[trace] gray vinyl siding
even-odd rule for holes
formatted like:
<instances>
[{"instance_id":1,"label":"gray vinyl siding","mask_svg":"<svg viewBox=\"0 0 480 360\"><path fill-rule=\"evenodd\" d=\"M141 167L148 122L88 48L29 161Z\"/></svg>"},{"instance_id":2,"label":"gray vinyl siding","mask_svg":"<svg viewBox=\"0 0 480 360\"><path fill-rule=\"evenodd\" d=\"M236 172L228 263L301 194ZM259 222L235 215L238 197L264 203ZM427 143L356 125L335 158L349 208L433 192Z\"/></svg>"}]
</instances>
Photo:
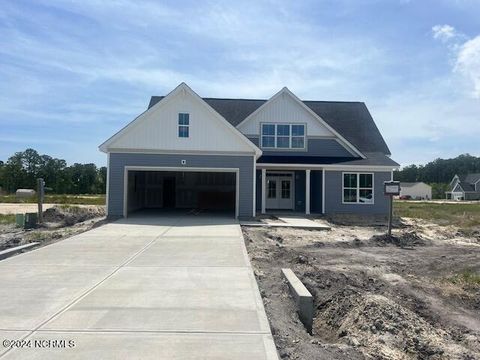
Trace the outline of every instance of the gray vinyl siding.
<instances>
[{"instance_id":1,"label":"gray vinyl siding","mask_svg":"<svg viewBox=\"0 0 480 360\"><path fill-rule=\"evenodd\" d=\"M262 187L262 181L261 170L256 170L256 208L258 215L261 211L261 207Z\"/></svg>"},{"instance_id":2,"label":"gray vinyl siding","mask_svg":"<svg viewBox=\"0 0 480 360\"><path fill-rule=\"evenodd\" d=\"M467 200L480 200L480 192L465 192L464 195L464 199Z\"/></svg>"},{"instance_id":3,"label":"gray vinyl siding","mask_svg":"<svg viewBox=\"0 0 480 360\"><path fill-rule=\"evenodd\" d=\"M312 170L311 173L310 186L310 192L311 196L310 203L310 207L311 213L315 213L319 214L322 213L322 170Z\"/></svg>"},{"instance_id":4,"label":"gray vinyl siding","mask_svg":"<svg viewBox=\"0 0 480 360\"><path fill-rule=\"evenodd\" d=\"M296 170L295 173L295 185L294 183L295 189L295 211L300 212L305 212L305 208L306 184L306 175L305 170Z\"/></svg>"},{"instance_id":5,"label":"gray vinyl siding","mask_svg":"<svg viewBox=\"0 0 480 360\"><path fill-rule=\"evenodd\" d=\"M252 216L253 188L253 176L254 160L253 156L233 156L211 155L187 155L153 154L119 153L110 153L109 171L108 208L108 215L112 217L123 216L124 176L124 170L125 166L156 166L163 167L228 168L239 168L239 217L243 217L247 218ZM186 160L186 165L181 166L181 160Z\"/></svg>"},{"instance_id":6,"label":"gray vinyl siding","mask_svg":"<svg viewBox=\"0 0 480 360\"><path fill-rule=\"evenodd\" d=\"M452 191L453 192L463 192L463 190L460 185L461 184L457 184Z\"/></svg>"},{"instance_id":7,"label":"gray vinyl siding","mask_svg":"<svg viewBox=\"0 0 480 360\"><path fill-rule=\"evenodd\" d=\"M262 149L263 155L266 156L313 156L336 157L355 157L334 139L327 139L309 138L307 137L306 149L278 150L272 150ZM249 140L253 142L256 146L260 147L258 137L249 137Z\"/></svg>"},{"instance_id":8,"label":"gray vinyl siding","mask_svg":"<svg viewBox=\"0 0 480 360\"><path fill-rule=\"evenodd\" d=\"M322 213L322 170L311 170L310 175L310 213ZM305 212L306 188L306 174L305 170L295 170L295 211L300 212Z\"/></svg>"},{"instance_id":9,"label":"gray vinyl siding","mask_svg":"<svg viewBox=\"0 0 480 360\"><path fill-rule=\"evenodd\" d=\"M342 201L343 182L342 171L325 171L325 214L344 213L371 214L388 214L388 199L383 192L383 182L391 180L391 172L374 172L366 170L359 172L374 173L374 204L343 204Z\"/></svg>"}]
</instances>

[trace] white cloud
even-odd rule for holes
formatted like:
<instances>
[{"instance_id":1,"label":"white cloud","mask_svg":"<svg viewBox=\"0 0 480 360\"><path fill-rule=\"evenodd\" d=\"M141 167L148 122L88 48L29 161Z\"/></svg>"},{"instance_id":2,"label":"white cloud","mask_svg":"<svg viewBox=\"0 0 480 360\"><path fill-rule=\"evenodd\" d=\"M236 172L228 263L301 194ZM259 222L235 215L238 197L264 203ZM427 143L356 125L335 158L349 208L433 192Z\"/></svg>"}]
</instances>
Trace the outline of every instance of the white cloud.
<instances>
[{"instance_id":1,"label":"white cloud","mask_svg":"<svg viewBox=\"0 0 480 360\"><path fill-rule=\"evenodd\" d=\"M477 98L480 98L480 34L474 38L465 42L464 44L459 47L458 53L455 64L454 71L462 74L473 86L472 95Z\"/></svg>"},{"instance_id":2,"label":"white cloud","mask_svg":"<svg viewBox=\"0 0 480 360\"><path fill-rule=\"evenodd\" d=\"M207 96L232 96L269 97L285 85L297 91L299 96L316 97L320 94L326 99L349 98L355 93L364 94L365 78L373 78L387 61L383 50L369 38L353 35L332 37L330 29L296 18L295 11L278 11L268 3L252 1L248 6L207 2L181 10L149 1L121 0L113 6L108 2L89 0L78 2L51 0L48 4L79 15L86 21L99 25L108 46L102 46L83 35L80 29L82 24L55 23L65 32L42 26L45 32L42 37L9 28L2 51L22 63L28 63L34 58L37 73L60 71L68 76L75 76L79 83L88 85L106 80L140 88L152 93L165 93L184 80L201 94ZM39 14L32 19L37 27L51 22L50 16ZM193 58L187 60L183 56L187 44L192 47ZM196 53L195 47L212 49L212 54ZM28 14L17 13L13 14L29 22ZM192 17L197 21L183 21Z\"/></svg>"},{"instance_id":3,"label":"white cloud","mask_svg":"<svg viewBox=\"0 0 480 360\"><path fill-rule=\"evenodd\" d=\"M446 24L444 25L436 25L432 27L433 36L434 38L443 41L441 42L446 42L460 35L460 34L453 26Z\"/></svg>"},{"instance_id":4,"label":"white cloud","mask_svg":"<svg viewBox=\"0 0 480 360\"><path fill-rule=\"evenodd\" d=\"M480 34L473 38L470 38L461 32L457 31L453 26L447 25L437 25L432 27L433 35L434 38L448 44L448 48L452 57L453 68L452 71L457 74L461 75L467 88L469 93L475 98L480 98Z\"/></svg>"}]
</instances>

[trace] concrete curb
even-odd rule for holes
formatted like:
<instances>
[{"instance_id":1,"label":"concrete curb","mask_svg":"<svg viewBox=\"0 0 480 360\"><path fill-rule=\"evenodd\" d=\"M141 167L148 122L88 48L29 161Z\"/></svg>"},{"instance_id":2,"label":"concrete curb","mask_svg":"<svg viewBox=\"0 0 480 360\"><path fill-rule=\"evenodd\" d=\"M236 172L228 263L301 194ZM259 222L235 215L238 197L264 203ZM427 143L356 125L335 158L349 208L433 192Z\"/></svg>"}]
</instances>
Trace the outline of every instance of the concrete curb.
<instances>
[{"instance_id":1,"label":"concrete curb","mask_svg":"<svg viewBox=\"0 0 480 360\"><path fill-rule=\"evenodd\" d=\"M293 272L291 269L282 269L282 273L287 281L293 297L296 303L297 307L297 311L300 319L310 334L312 333L313 319L313 296Z\"/></svg>"},{"instance_id":2,"label":"concrete curb","mask_svg":"<svg viewBox=\"0 0 480 360\"><path fill-rule=\"evenodd\" d=\"M24 250L37 246L40 243L38 242L34 242L30 243L15 247L0 251L0 260L2 260L16 254L21 252Z\"/></svg>"}]
</instances>

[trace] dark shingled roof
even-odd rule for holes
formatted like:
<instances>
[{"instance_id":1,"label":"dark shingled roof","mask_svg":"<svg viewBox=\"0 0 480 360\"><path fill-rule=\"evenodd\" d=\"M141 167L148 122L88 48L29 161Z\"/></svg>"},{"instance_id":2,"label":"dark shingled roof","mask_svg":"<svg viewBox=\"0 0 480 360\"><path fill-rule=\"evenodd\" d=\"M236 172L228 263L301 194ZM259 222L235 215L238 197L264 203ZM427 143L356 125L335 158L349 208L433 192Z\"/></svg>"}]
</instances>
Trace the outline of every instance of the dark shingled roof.
<instances>
[{"instance_id":1,"label":"dark shingled roof","mask_svg":"<svg viewBox=\"0 0 480 360\"><path fill-rule=\"evenodd\" d=\"M475 190L474 185L466 182L464 182L463 181L459 183L464 192L474 192Z\"/></svg>"},{"instance_id":2,"label":"dark shingled roof","mask_svg":"<svg viewBox=\"0 0 480 360\"><path fill-rule=\"evenodd\" d=\"M478 181L480 180L480 173L471 173L464 175L460 176L460 179L465 182L470 184L474 184Z\"/></svg>"},{"instance_id":3,"label":"dark shingled roof","mask_svg":"<svg viewBox=\"0 0 480 360\"><path fill-rule=\"evenodd\" d=\"M390 155L390 151L378 129L371 115L366 106L363 102L345 102L323 101L303 101L308 107L325 121L348 141L363 153L368 152L376 152ZM207 103L235 127L268 100L241 99L203 98ZM159 102L164 96L152 96L150 101L149 108Z\"/></svg>"},{"instance_id":4,"label":"dark shingled roof","mask_svg":"<svg viewBox=\"0 0 480 360\"><path fill-rule=\"evenodd\" d=\"M286 164L331 164L354 165L365 165L388 166L396 166L400 165L382 153L365 153L366 158L330 157L308 156L277 156L263 155L256 161L259 163Z\"/></svg>"}]
</instances>

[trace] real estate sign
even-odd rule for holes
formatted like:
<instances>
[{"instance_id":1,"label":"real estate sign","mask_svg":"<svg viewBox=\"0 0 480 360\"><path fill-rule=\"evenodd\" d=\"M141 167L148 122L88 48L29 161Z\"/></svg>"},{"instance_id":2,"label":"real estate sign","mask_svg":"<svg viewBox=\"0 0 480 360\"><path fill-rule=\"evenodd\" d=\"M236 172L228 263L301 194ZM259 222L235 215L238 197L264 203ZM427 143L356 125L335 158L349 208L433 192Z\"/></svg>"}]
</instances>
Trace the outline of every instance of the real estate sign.
<instances>
[{"instance_id":1,"label":"real estate sign","mask_svg":"<svg viewBox=\"0 0 480 360\"><path fill-rule=\"evenodd\" d=\"M392 196L401 194L400 193L400 182L396 181L386 181L388 182L384 182L384 194L386 195L390 195Z\"/></svg>"}]
</instances>

